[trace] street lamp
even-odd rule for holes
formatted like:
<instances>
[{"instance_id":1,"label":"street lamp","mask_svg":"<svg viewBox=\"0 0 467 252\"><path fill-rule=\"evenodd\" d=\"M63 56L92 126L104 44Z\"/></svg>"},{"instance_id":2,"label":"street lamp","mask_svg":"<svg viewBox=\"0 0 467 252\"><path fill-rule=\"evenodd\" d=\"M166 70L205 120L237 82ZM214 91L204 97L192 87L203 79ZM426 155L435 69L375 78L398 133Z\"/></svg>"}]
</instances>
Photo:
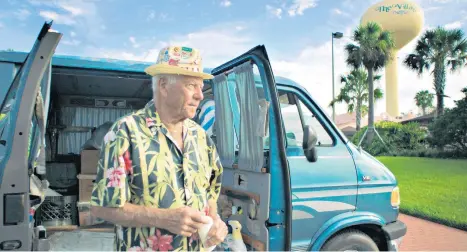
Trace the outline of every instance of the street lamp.
<instances>
[{"instance_id":1,"label":"street lamp","mask_svg":"<svg viewBox=\"0 0 467 252\"><path fill-rule=\"evenodd\" d=\"M339 39L343 37L343 33L339 32L336 32L332 33L332 99L334 102L335 98L335 89L334 78L335 76L334 71L334 38ZM336 104L332 103L332 117L334 124L335 122L335 105Z\"/></svg>"}]
</instances>

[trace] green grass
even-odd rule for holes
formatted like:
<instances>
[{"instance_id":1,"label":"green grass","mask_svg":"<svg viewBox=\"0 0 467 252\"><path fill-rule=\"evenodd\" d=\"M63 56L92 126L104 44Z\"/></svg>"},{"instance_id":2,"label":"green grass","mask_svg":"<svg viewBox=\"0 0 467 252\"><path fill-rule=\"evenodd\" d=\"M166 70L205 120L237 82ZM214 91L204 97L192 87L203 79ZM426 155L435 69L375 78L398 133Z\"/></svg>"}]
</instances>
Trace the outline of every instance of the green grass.
<instances>
[{"instance_id":1,"label":"green grass","mask_svg":"<svg viewBox=\"0 0 467 252\"><path fill-rule=\"evenodd\" d=\"M426 219L460 229L467 230L467 160L455 160L408 157L378 157L378 159L388 167L395 175L398 181L401 195L401 212L414 216Z\"/></svg>"}]
</instances>

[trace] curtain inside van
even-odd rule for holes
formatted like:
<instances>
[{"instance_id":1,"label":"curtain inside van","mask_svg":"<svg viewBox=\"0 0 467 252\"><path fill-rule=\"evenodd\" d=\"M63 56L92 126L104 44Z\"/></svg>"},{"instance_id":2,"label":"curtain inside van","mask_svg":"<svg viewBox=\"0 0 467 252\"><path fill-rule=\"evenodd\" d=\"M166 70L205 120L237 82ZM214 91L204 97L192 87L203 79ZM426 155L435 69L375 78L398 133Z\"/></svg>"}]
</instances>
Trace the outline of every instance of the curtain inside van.
<instances>
[{"instance_id":1,"label":"curtain inside van","mask_svg":"<svg viewBox=\"0 0 467 252\"><path fill-rule=\"evenodd\" d=\"M236 77L237 90L239 99L240 121L239 158L238 164L240 169L260 172L263 165L263 135L257 133L257 129L256 125L260 116L260 110L258 96L254 78L253 65L249 62L246 63L234 68L234 70Z\"/></svg>"},{"instance_id":2,"label":"curtain inside van","mask_svg":"<svg viewBox=\"0 0 467 252\"><path fill-rule=\"evenodd\" d=\"M216 122L215 120L216 144L217 150L222 164L227 167L231 167L235 160L234 131L233 117L232 113L232 109L229 97L229 90L227 82L227 77L222 74L214 77L214 82L213 87L215 104L216 104L215 114Z\"/></svg>"}]
</instances>

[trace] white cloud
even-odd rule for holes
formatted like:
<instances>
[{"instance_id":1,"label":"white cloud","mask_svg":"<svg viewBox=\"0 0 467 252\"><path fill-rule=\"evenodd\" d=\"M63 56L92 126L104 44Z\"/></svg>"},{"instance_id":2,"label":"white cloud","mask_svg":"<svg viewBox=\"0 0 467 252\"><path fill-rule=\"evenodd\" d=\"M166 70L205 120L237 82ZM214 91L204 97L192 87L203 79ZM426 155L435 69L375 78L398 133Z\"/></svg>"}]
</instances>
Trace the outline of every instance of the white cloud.
<instances>
[{"instance_id":1,"label":"white cloud","mask_svg":"<svg viewBox=\"0 0 467 252\"><path fill-rule=\"evenodd\" d=\"M231 4L231 1L227 0L222 0L220 4L220 5L224 7L228 7L231 6L232 2Z\"/></svg>"},{"instance_id":2,"label":"white cloud","mask_svg":"<svg viewBox=\"0 0 467 252\"><path fill-rule=\"evenodd\" d=\"M439 6L430 6L432 7L428 7L423 9L425 13L430 12L437 10L439 10L443 8Z\"/></svg>"},{"instance_id":3,"label":"white cloud","mask_svg":"<svg viewBox=\"0 0 467 252\"><path fill-rule=\"evenodd\" d=\"M154 10L151 10L147 18L148 21L153 20L156 16L156 14Z\"/></svg>"},{"instance_id":4,"label":"white cloud","mask_svg":"<svg viewBox=\"0 0 467 252\"><path fill-rule=\"evenodd\" d=\"M159 21L167 21L168 20L168 16L170 16L166 13L160 13L159 16Z\"/></svg>"},{"instance_id":5,"label":"white cloud","mask_svg":"<svg viewBox=\"0 0 467 252\"><path fill-rule=\"evenodd\" d=\"M445 25L443 26L447 29L457 29L462 27L462 22L460 21L456 21Z\"/></svg>"},{"instance_id":6,"label":"white cloud","mask_svg":"<svg viewBox=\"0 0 467 252\"><path fill-rule=\"evenodd\" d=\"M275 8L269 5L266 5L266 9L271 15L280 19L282 18L282 9L280 8Z\"/></svg>"},{"instance_id":7,"label":"white cloud","mask_svg":"<svg viewBox=\"0 0 467 252\"><path fill-rule=\"evenodd\" d=\"M75 37L76 35L76 33L72 31L71 30L70 35L71 37Z\"/></svg>"},{"instance_id":8,"label":"white cloud","mask_svg":"<svg viewBox=\"0 0 467 252\"><path fill-rule=\"evenodd\" d=\"M56 12L52 11L48 11L42 10L39 13L39 15L48 21L53 20L54 23L59 24L70 25L74 25L76 22L73 18L67 15L60 14Z\"/></svg>"},{"instance_id":9,"label":"white cloud","mask_svg":"<svg viewBox=\"0 0 467 252\"><path fill-rule=\"evenodd\" d=\"M131 36L130 38L129 36L129 41L130 41L134 49L135 48L139 48L140 46L141 45L137 43L135 37Z\"/></svg>"},{"instance_id":10,"label":"white cloud","mask_svg":"<svg viewBox=\"0 0 467 252\"><path fill-rule=\"evenodd\" d=\"M156 19L156 16L158 19L158 21L165 21L169 20L169 15L170 14L161 12L158 16L157 15L156 11L152 10L151 10L148 15L148 16L146 20L149 21Z\"/></svg>"},{"instance_id":11,"label":"white cloud","mask_svg":"<svg viewBox=\"0 0 467 252\"><path fill-rule=\"evenodd\" d=\"M70 40L64 40L61 42L59 43L62 43L66 45L75 46L77 46L81 44L81 41L74 39Z\"/></svg>"},{"instance_id":12,"label":"white cloud","mask_svg":"<svg viewBox=\"0 0 467 252\"><path fill-rule=\"evenodd\" d=\"M94 48L86 53L98 57L105 57L117 59L151 62L155 61L161 48L168 45L176 45L189 46L197 48L201 51L203 59L203 65L206 67L214 67L219 65L230 59L243 53L255 45L249 36L244 34L244 30L235 29L235 27L245 27L244 24L227 24L223 23L184 35L174 35L167 40L155 42L158 46L146 48L142 46L137 50L140 52L135 52L134 50L128 51L117 49ZM154 45L154 42L148 43L142 40L139 44L144 45L149 44Z\"/></svg>"},{"instance_id":13,"label":"white cloud","mask_svg":"<svg viewBox=\"0 0 467 252\"><path fill-rule=\"evenodd\" d=\"M343 13L340 9L336 8L332 10L333 13L338 15L342 15Z\"/></svg>"},{"instance_id":14,"label":"white cloud","mask_svg":"<svg viewBox=\"0 0 467 252\"><path fill-rule=\"evenodd\" d=\"M72 5L73 2L63 1L55 1L51 2L41 1L32 1L32 4L37 5L43 5L57 7L61 9L64 13L58 13L54 11L45 10L41 10L39 13L40 16L46 19L53 19L54 23L68 25L72 25L76 24L76 17L84 14L83 7L77 5Z\"/></svg>"},{"instance_id":15,"label":"white cloud","mask_svg":"<svg viewBox=\"0 0 467 252\"><path fill-rule=\"evenodd\" d=\"M288 14L291 16L299 15L303 15L304 10L309 9L307 8L312 8L317 6L316 2L318 1L316 0L294 0L294 3L290 6L288 10Z\"/></svg>"},{"instance_id":16,"label":"white cloud","mask_svg":"<svg viewBox=\"0 0 467 252\"><path fill-rule=\"evenodd\" d=\"M335 8L331 10L332 14L338 15L341 16L349 17L350 15L349 13L345 12L342 10L338 8Z\"/></svg>"},{"instance_id":17,"label":"white cloud","mask_svg":"<svg viewBox=\"0 0 467 252\"><path fill-rule=\"evenodd\" d=\"M30 15L31 14L29 10L25 9L21 9L15 12L14 13L14 14L18 19L23 21L27 19Z\"/></svg>"},{"instance_id":18,"label":"white cloud","mask_svg":"<svg viewBox=\"0 0 467 252\"><path fill-rule=\"evenodd\" d=\"M60 4L61 7L68 12L73 16L83 15L83 10L79 7L74 6L63 3L64 4Z\"/></svg>"},{"instance_id":19,"label":"white cloud","mask_svg":"<svg viewBox=\"0 0 467 252\"><path fill-rule=\"evenodd\" d=\"M0 28L3 28L4 26L4 24L0 22Z\"/></svg>"},{"instance_id":20,"label":"white cloud","mask_svg":"<svg viewBox=\"0 0 467 252\"><path fill-rule=\"evenodd\" d=\"M103 34L101 30L105 30L102 18L99 15L95 1L83 1L61 0L29 0L29 3L37 8L41 8L39 15L48 20L53 19L55 23L62 24L74 27L74 29L79 34L84 34L86 39L89 41L101 41L105 34ZM53 10L49 9L53 7Z\"/></svg>"}]
</instances>

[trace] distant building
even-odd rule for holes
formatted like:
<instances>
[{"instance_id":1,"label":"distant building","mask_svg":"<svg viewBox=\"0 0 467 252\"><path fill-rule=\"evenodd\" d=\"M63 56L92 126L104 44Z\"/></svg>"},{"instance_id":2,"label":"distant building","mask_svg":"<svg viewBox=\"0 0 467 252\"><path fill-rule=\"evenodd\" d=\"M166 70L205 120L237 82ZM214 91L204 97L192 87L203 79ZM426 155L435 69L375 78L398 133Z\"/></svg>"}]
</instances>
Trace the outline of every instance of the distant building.
<instances>
[{"instance_id":1,"label":"distant building","mask_svg":"<svg viewBox=\"0 0 467 252\"><path fill-rule=\"evenodd\" d=\"M350 139L356 132L356 113L354 112L352 113L348 113L336 115L336 119L335 117L337 127ZM375 115L374 119L375 123L382 121L402 122L416 118L416 116L414 113L410 112L397 117L391 117L388 113L384 112L379 115ZM368 125L368 115L361 118L361 128L362 128Z\"/></svg>"},{"instance_id":2,"label":"distant building","mask_svg":"<svg viewBox=\"0 0 467 252\"><path fill-rule=\"evenodd\" d=\"M406 119L400 122L403 124L409 123L412 122L418 122L422 127L426 127L434 120L435 116L435 111L432 112L426 115L413 118Z\"/></svg>"}]
</instances>

